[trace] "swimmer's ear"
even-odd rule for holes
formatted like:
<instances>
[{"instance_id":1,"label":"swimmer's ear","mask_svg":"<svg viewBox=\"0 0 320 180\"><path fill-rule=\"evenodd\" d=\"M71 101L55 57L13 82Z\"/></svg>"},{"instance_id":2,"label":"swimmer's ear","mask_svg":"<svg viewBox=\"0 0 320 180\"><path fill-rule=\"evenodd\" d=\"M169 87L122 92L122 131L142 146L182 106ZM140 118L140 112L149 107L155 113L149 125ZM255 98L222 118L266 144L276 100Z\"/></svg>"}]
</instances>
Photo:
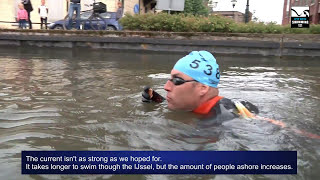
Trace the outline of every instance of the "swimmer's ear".
<instances>
[{"instance_id":1,"label":"swimmer's ear","mask_svg":"<svg viewBox=\"0 0 320 180\"><path fill-rule=\"evenodd\" d=\"M204 95L207 94L210 89L211 88L207 85L201 84L203 83L197 83L200 85L198 85L200 89L199 93L201 97L202 96Z\"/></svg>"}]
</instances>

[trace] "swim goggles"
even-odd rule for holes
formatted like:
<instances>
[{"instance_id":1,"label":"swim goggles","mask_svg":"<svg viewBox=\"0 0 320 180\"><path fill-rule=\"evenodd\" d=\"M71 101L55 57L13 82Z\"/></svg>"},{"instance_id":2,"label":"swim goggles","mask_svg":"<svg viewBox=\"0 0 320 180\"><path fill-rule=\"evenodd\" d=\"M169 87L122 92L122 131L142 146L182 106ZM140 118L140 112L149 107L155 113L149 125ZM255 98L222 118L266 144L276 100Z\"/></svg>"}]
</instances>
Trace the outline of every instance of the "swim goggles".
<instances>
[{"instance_id":1,"label":"swim goggles","mask_svg":"<svg viewBox=\"0 0 320 180\"><path fill-rule=\"evenodd\" d=\"M192 81L198 82L195 80L185 80L179 77L174 77L170 79L167 79L173 83L173 84L177 86L180 85L181 85L187 82L194 82Z\"/></svg>"}]
</instances>

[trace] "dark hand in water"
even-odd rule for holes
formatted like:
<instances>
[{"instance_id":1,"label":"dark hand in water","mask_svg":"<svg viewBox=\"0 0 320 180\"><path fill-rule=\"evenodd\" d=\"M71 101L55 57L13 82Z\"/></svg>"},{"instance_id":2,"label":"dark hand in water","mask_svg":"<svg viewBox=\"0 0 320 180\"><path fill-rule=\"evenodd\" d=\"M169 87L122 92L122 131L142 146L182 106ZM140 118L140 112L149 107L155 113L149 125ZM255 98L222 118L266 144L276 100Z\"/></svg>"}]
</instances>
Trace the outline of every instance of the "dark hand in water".
<instances>
[{"instance_id":1,"label":"dark hand in water","mask_svg":"<svg viewBox=\"0 0 320 180\"><path fill-rule=\"evenodd\" d=\"M163 102L164 100L164 98L159 94L151 88L147 86L145 87L144 88L144 89L142 93L142 101L145 102L149 102L149 103L153 101L159 103Z\"/></svg>"}]
</instances>

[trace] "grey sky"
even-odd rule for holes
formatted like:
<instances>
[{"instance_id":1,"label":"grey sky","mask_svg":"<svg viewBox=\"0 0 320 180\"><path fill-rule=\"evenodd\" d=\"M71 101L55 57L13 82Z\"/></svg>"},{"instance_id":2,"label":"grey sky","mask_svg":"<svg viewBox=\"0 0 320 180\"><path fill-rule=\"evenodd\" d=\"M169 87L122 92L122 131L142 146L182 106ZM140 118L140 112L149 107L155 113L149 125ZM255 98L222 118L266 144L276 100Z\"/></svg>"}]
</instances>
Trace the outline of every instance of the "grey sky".
<instances>
[{"instance_id":1,"label":"grey sky","mask_svg":"<svg viewBox=\"0 0 320 180\"><path fill-rule=\"evenodd\" d=\"M284 0L249 0L249 9L251 12L255 12L254 14L258 19L258 20L266 22L274 21L278 23L279 24L281 24L282 20L282 14L284 2ZM237 2L235 8L232 8L232 5L231 0L218 0L218 2L217 7L212 10L217 11L238 11L244 13L245 11L247 0L237 0Z\"/></svg>"}]
</instances>

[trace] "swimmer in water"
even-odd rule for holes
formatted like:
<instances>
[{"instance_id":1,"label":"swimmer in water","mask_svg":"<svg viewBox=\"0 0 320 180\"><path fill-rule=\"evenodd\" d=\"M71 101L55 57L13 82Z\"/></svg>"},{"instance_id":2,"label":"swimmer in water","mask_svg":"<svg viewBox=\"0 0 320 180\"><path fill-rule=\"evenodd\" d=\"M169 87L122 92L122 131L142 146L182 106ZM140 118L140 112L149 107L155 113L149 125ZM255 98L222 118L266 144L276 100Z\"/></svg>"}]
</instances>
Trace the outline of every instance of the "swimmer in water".
<instances>
[{"instance_id":1,"label":"swimmer in water","mask_svg":"<svg viewBox=\"0 0 320 180\"><path fill-rule=\"evenodd\" d=\"M219 66L214 56L210 52L204 51L192 51L190 54L177 61L171 72L171 77L165 84L164 88L167 92L166 100L168 104L168 108L172 110L178 110L191 111L195 113L205 115L205 119L213 119L221 121L228 120L238 117L250 118L260 120L267 121L282 128L286 128L296 133L312 139L320 139L320 135L312 133L292 127L281 121L264 117L257 115L259 113L258 108L249 102L245 101L233 101L225 97L219 96L218 84L220 79L220 75ZM142 102L155 102L160 103L166 99L149 87L145 87L142 93Z\"/></svg>"},{"instance_id":2,"label":"swimmer in water","mask_svg":"<svg viewBox=\"0 0 320 180\"><path fill-rule=\"evenodd\" d=\"M191 111L195 113L217 118L225 120L239 117L239 111L232 100L219 96L218 84L220 80L220 75L219 66L214 56L209 51L192 51L190 54L177 61L171 72L171 77L165 84L164 88L167 92L166 98L163 97L152 89L148 87L145 87L142 93L142 102L162 102L166 99L168 103L168 108L172 110L176 110ZM245 101L240 101L250 112L258 113L257 107L250 103Z\"/></svg>"}]
</instances>

